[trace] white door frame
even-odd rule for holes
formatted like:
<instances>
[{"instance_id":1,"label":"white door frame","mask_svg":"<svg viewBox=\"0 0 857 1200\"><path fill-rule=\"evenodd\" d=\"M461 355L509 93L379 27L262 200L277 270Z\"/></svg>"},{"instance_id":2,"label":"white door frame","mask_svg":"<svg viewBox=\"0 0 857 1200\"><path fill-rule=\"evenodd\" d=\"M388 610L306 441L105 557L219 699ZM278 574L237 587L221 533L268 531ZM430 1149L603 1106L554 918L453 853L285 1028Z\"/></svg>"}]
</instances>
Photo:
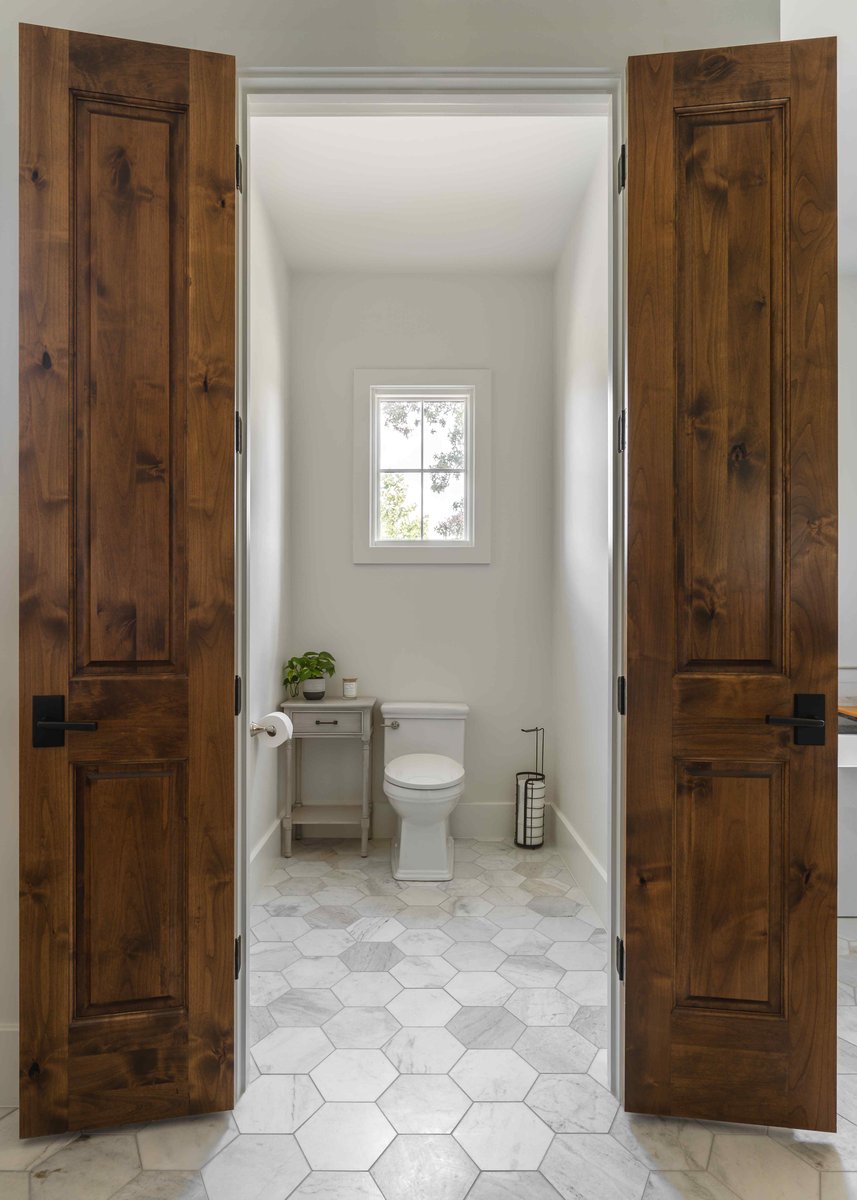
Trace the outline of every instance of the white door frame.
<instances>
[{"instance_id":1,"label":"white door frame","mask_svg":"<svg viewBox=\"0 0 857 1200\"><path fill-rule=\"evenodd\" d=\"M299 70L255 69L238 72L237 127L243 162L244 196L239 195L237 241L237 409L246 428L248 363L247 299L248 295L248 245L249 125L250 112L314 115L361 112L397 114L418 113L606 113L615 164L625 139L624 76L600 70L510 70L476 69L355 71L336 69ZM617 677L625 672L625 455L613 454L611 499L612 541L609 567L612 608L610 628L611 695L611 793L609 815L611 909L608 932L608 955L624 927L624 730L615 703ZM625 404L624 195L614 186L610 217L610 408L615 430ZM247 558L250 535L248 502L249 472L246 456L238 456L236 472L236 671L242 676L244 696L248 695ZM246 770L249 713L241 713L236 749L236 928L247 946L247 815ZM623 995L616 971L610 968L610 1085L621 1100L623 1045ZM236 1100L246 1088L246 1035L249 969L245 966L236 987L235 1072Z\"/></svg>"}]
</instances>

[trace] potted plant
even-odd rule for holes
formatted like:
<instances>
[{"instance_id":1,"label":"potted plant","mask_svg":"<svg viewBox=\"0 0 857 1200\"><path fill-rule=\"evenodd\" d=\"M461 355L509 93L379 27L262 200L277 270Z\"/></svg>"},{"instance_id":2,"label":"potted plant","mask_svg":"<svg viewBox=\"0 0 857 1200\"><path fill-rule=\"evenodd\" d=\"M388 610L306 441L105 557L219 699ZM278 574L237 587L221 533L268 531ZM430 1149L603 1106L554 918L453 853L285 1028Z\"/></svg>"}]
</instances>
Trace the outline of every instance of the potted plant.
<instances>
[{"instance_id":1,"label":"potted plant","mask_svg":"<svg viewBox=\"0 0 857 1200\"><path fill-rule=\"evenodd\" d=\"M325 675L333 676L335 669L335 660L328 651L305 651L302 655L290 658L283 668L283 684L292 697L296 697L301 684L303 684L303 697L307 700L322 700L325 693Z\"/></svg>"}]
</instances>

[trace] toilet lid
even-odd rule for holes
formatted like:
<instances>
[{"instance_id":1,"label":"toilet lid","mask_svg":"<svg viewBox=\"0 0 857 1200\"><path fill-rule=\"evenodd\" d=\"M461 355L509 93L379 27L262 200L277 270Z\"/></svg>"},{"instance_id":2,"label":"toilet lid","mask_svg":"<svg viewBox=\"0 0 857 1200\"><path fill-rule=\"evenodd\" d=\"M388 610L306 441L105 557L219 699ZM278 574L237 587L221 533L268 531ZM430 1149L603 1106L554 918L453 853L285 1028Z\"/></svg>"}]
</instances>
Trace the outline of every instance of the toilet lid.
<instances>
[{"instance_id":1,"label":"toilet lid","mask_svg":"<svg viewBox=\"0 0 857 1200\"><path fill-rule=\"evenodd\" d=\"M410 754L395 758L385 766L385 780L401 787L420 789L428 789L453 786L464 778L464 767L454 759L446 756L434 754Z\"/></svg>"}]
</instances>

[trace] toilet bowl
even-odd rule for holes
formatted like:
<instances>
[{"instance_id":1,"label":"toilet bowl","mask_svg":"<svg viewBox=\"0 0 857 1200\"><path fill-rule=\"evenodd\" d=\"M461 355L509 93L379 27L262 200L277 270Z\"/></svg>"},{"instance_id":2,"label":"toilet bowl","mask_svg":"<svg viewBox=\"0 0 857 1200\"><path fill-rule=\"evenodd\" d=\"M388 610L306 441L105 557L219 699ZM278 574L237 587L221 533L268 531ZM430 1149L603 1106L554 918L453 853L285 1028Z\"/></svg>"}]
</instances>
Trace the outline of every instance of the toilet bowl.
<instances>
[{"instance_id":1,"label":"toilet bowl","mask_svg":"<svg viewBox=\"0 0 857 1200\"><path fill-rule=\"evenodd\" d=\"M400 880L439 881L452 879L454 866L454 843L449 831L449 818L464 793L465 771L462 763L464 744L464 723L468 710L466 704L388 703L381 705L385 732L385 765L383 791L396 815L397 825L391 852L393 876Z\"/></svg>"}]
</instances>

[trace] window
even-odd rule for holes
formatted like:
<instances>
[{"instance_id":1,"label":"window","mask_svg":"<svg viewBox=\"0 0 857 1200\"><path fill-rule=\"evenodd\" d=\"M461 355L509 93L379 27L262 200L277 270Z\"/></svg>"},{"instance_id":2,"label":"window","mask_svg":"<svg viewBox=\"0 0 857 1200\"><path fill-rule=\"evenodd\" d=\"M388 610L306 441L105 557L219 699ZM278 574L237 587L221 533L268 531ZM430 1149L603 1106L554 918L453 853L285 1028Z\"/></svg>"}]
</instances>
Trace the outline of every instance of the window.
<instances>
[{"instance_id":1,"label":"window","mask_svg":"<svg viewBox=\"0 0 857 1200\"><path fill-rule=\"evenodd\" d=\"M373 541L375 545L468 543L472 517L470 448L472 441L469 435L473 390L458 388L403 389L372 387L374 439Z\"/></svg>"},{"instance_id":2,"label":"window","mask_svg":"<svg viewBox=\"0 0 857 1200\"><path fill-rule=\"evenodd\" d=\"M355 372L355 496L354 559L358 562L489 562L490 486L490 372L472 370L359 370Z\"/></svg>"}]
</instances>

